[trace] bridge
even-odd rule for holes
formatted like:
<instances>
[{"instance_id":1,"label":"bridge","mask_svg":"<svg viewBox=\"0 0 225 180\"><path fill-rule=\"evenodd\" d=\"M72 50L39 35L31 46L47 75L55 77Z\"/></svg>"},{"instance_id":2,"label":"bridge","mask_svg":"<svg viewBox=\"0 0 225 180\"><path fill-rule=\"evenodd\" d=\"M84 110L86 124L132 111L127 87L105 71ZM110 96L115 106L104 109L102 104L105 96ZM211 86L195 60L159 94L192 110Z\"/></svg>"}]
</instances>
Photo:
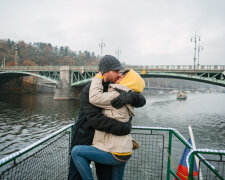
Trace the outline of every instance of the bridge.
<instances>
[{"instance_id":1,"label":"bridge","mask_svg":"<svg viewBox=\"0 0 225 180\"><path fill-rule=\"evenodd\" d=\"M49 81L56 84L57 90L54 99L71 99L78 98L81 90L91 79L98 71L98 66L5 66L0 68L0 85L13 79L25 76L33 76L41 78ZM132 68L140 74L144 78L171 78L189 80L207 83L220 86L225 87L225 65L203 65L195 67L191 65L153 65L151 66L125 66L126 70Z\"/></svg>"}]
</instances>

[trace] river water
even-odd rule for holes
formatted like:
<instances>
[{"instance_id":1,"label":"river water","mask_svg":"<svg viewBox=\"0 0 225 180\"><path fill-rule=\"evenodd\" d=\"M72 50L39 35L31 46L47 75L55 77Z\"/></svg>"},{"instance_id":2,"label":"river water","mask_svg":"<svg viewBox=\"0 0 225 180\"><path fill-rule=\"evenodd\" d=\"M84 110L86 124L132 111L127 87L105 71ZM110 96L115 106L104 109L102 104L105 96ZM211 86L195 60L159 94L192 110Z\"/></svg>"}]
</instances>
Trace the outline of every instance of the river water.
<instances>
[{"instance_id":1,"label":"river water","mask_svg":"<svg viewBox=\"0 0 225 180\"><path fill-rule=\"evenodd\" d=\"M176 95L172 94L166 94L154 95L145 93L145 95L147 102L144 107L135 109L135 113L136 115L133 120L133 125L167 127L174 128L178 130L184 137L188 139L188 125L192 125L197 148L225 149L225 94L188 94L187 100L183 101L176 100ZM53 94L27 95L19 95L0 95L0 159L29 145L57 130L71 123L75 122L79 109L79 100L57 101L53 100Z\"/></svg>"}]
</instances>

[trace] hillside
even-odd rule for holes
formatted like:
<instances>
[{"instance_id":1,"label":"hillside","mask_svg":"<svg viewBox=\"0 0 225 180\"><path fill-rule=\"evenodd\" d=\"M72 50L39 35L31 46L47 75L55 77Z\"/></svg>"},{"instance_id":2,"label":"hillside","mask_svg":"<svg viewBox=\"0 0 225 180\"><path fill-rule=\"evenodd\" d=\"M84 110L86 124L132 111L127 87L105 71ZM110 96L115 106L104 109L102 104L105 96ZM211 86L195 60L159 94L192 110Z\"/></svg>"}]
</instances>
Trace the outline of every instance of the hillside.
<instances>
[{"instance_id":1,"label":"hillside","mask_svg":"<svg viewBox=\"0 0 225 180\"><path fill-rule=\"evenodd\" d=\"M15 60L17 56L17 65L20 66L45 66L50 65L55 66L68 65L77 66L81 66L85 65L86 66L97 65L99 61L99 56L96 56L93 52L83 51L85 52L79 51L74 51L70 50L68 46L64 47L62 46L60 47L54 46L50 43L39 42L31 43L27 43L23 41L15 42L9 39L7 40L0 40L0 64L1 66L5 58L5 65L10 66L16 65L15 64Z\"/></svg>"}]
</instances>

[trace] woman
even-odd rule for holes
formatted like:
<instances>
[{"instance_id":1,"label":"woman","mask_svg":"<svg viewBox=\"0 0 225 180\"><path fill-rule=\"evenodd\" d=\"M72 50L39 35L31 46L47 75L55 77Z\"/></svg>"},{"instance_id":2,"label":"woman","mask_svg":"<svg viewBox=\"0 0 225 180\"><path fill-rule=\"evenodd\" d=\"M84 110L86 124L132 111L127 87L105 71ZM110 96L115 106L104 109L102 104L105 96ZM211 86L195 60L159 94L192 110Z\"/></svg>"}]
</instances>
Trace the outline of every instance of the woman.
<instances>
[{"instance_id":1,"label":"woman","mask_svg":"<svg viewBox=\"0 0 225 180\"><path fill-rule=\"evenodd\" d=\"M137 143L128 135L124 136L117 136L107 133L96 130L95 133L92 146L79 145L74 147L71 154L74 162L79 172L83 179L93 179L92 173L90 168L89 161L94 161L99 163L113 166L112 170L111 179L116 180L123 179L123 176L126 163L131 156L132 150ZM112 117L119 121L125 122L129 120L134 114L133 107L130 105L126 105L120 108L121 109L116 109L111 106L111 100L118 96L119 94L115 89L119 89L127 91L133 90L133 91L141 93L145 86L144 80L140 77L141 76L132 69L125 72L116 84L110 84L109 87L108 92L103 92L102 79L101 74L96 75L93 79L91 85L89 93L89 97L90 103L103 109L103 113L105 116Z\"/></svg>"}]
</instances>

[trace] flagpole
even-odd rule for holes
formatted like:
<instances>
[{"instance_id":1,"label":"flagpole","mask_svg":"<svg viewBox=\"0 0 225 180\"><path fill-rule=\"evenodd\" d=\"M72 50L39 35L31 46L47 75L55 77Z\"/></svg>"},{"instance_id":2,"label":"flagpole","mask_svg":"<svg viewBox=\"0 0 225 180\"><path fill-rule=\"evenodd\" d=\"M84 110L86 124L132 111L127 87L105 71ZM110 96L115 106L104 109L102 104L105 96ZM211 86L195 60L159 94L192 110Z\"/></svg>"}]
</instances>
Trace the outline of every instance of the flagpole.
<instances>
[{"instance_id":1,"label":"flagpole","mask_svg":"<svg viewBox=\"0 0 225 180\"><path fill-rule=\"evenodd\" d=\"M195 150L196 148L196 146L193 133L191 125L188 126L191 142L192 142L192 145ZM198 159L195 155L196 167L197 165L197 170L199 170L199 157ZM202 174L200 169L199 174L200 180L203 180Z\"/></svg>"}]
</instances>

